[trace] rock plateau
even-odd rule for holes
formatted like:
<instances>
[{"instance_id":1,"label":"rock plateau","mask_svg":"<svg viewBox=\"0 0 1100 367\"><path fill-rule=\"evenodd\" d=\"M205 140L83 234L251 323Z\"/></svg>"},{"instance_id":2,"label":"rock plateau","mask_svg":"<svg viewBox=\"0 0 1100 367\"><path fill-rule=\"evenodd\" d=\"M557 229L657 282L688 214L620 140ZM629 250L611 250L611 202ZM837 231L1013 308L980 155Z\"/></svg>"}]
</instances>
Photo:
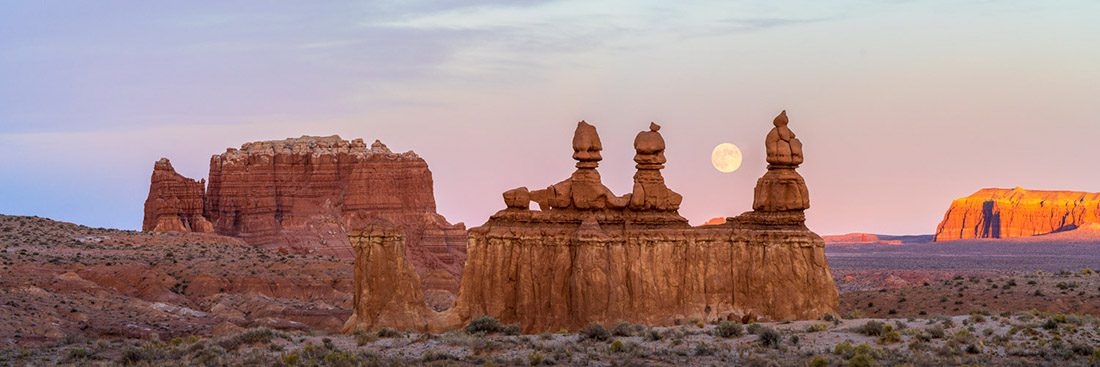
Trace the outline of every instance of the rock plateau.
<instances>
[{"instance_id":1,"label":"rock plateau","mask_svg":"<svg viewBox=\"0 0 1100 367\"><path fill-rule=\"evenodd\" d=\"M378 140L368 147L361 138L349 141L336 136L302 138L246 143L238 149L230 148L210 159L209 184L204 190L202 181L191 180L175 173L165 158L155 164L146 211L144 230L155 232L191 232L210 231L239 238L252 245L294 253L307 253L352 258L354 254L346 230L375 222L389 222L400 228L407 243L406 255L427 288L456 292L465 256L466 232L462 223L453 225L436 212L432 175L426 162L413 152L394 153Z\"/></svg>"},{"instance_id":2,"label":"rock plateau","mask_svg":"<svg viewBox=\"0 0 1100 367\"><path fill-rule=\"evenodd\" d=\"M983 189L969 196L953 201L937 228L934 241L938 242L965 239L992 239L1034 236L1069 231L1100 222L1100 193L1016 189Z\"/></svg>"}]
</instances>

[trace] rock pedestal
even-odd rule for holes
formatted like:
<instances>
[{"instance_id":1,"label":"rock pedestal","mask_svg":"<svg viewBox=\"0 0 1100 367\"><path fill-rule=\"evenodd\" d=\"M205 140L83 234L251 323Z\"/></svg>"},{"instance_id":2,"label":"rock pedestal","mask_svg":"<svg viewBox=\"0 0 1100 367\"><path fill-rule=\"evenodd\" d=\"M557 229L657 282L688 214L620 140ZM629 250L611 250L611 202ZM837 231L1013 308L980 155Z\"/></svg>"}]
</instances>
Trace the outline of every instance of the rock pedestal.
<instances>
[{"instance_id":1,"label":"rock pedestal","mask_svg":"<svg viewBox=\"0 0 1100 367\"><path fill-rule=\"evenodd\" d=\"M765 144L767 153L768 170L766 174L758 180L755 190L753 209L758 212L785 212L804 211L810 207L808 189L802 176L797 173L796 169L803 161L802 144L788 127L788 120L785 110L773 120L774 127L771 132L767 135Z\"/></svg>"},{"instance_id":2,"label":"rock pedestal","mask_svg":"<svg viewBox=\"0 0 1100 367\"><path fill-rule=\"evenodd\" d=\"M438 313L413 306L423 298L415 292L416 287L390 278L375 279L357 270L356 281L363 291L354 308L356 313L344 328L349 331L389 327L437 332L461 327L471 319L487 314L507 324L517 323L526 334L580 328L593 323L609 324L622 321L655 325L670 325L685 321L814 319L837 312L838 296L824 253L824 240L804 227L803 212L795 206L751 212L721 224L693 228L677 212L682 197L667 187L659 171L664 165L664 142L655 123L635 139L637 169L633 193L617 197L600 183L596 165L601 147L594 127L581 121L573 141L578 170L570 178L543 190L513 189L503 194L507 208L496 213L483 225L469 230L468 255L455 308ZM374 267L389 269L402 262L399 251L383 251L357 246L357 268ZM403 290L379 294L379 300L368 299L386 284ZM398 308L410 318L375 316L396 314L386 306ZM527 209L534 200L543 210Z\"/></svg>"}]
</instances>

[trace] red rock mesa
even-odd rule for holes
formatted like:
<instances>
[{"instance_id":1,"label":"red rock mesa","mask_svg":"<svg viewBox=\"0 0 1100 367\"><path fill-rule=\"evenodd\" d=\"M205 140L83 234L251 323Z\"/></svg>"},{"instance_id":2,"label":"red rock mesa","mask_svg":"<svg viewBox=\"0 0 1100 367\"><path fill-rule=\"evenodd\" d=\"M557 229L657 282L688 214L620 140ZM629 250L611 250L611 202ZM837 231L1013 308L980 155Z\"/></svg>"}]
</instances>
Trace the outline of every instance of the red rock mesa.
<instances>
[{"instance_id":1,"label":"red rock mesa","mask_svg":"<svg viewBox=\"0 0 1100 367\"><path fill-rule=\"evenodd\" d=\"M823 240L805 227L803 210L808 206L805 184L794 170L801 161L801 146L791 133L773 130L767 141L769 157L776 156L775 170L759 182L756 190L763 206L717 225L692 227L677 213L682 197L667 187L663 177L665 143L655 123L635 139L637 171L633 191L619 197L604 186L597 170L603 148L594 126L581 121L572 140L577 170L567 179L543 189L516 188L502 194L506 206L483 225L469 230L468 256L455 308L439 313L426 309L421 285L402 256L406 240L385 225L372 225L350 235L356 251L354 314L345 325L345 332L385 327L440 331L459 327L473 318L488 314L505 323L516 323L527 333L580 328L591 323L630 322L663 325L690 320L778 320L814 318L837 312L838 295L825 258ZM533 201L541 210L529 210Z\"/></svg>"},{"instance_id":2,"label":"red rock mesa","mask_svg":"<svg viewBox=\"0 0 1100 367\"><path fill-rule=\"evenodd\" d=\"M934 241L946 241L966 239L1025 237L1073 230L1091 223L1100 223L1100 193L1087 193L1083 192L1026 190L1021 188L1013 189L983 189L969 196L953 201L936 231Z\"/></svg>"},{"instance_id":3,"label":"red rock mesa","mask_svg":"<svg viewBox=\"0 0 1100 367\"><path fill-rule=\"evenodd\" d=\"M246 143L239 149L232 148L210 159L209 184L204 193L203 184L176 174L166 159L156 162L146 207L144 231L211 231L240 238L253 245L296 252L350 257L355 256L345 229L363 227L378 220L399 226L408 245L406 254L428 289L444 289L455 293L465 258L465 226L461 223L453 225L436 212L432 175L425 161L413 152L394 153L378 140L369 147L360 139L348 141L336 136L302 138Z\"/></svg>"}]
</instances>

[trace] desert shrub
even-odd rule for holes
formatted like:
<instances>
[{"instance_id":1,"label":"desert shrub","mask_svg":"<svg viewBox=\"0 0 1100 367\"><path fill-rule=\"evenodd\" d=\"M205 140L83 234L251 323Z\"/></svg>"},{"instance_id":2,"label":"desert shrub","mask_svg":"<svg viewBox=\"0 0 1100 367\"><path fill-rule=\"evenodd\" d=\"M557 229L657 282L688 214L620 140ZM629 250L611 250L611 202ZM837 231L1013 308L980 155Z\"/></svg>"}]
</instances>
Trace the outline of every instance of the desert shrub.
<instances>
[{"instance_id":1,"label":"desert shrub","mask_svg":"<svg viewBox=\"0 0 1100 367\"><path fill-rule=\"evenodd\" d=\"M650 328L646 333L645 336L646 340L651 341L658 341L663 339L663 336L661 332L655 329Z\"/></svg>"},{"instance_id":2,"label":"desert shrub","mask_svg":"<svg viewBox=\"0 0 1100 367\"><path fill-rule=\"evenodd\" d=\"M530 366L536 366L542 364L546 358L538 351L534 351L527 355L528 362Z\"/></svg>"},{"instance_id":3,"label":"desert shrub","mask_svg":"<svg viewBox=\"0 0 1100 367\"><path fill-rule=\"evenodd\" d=\"M858 327L857 331L862 334L868 336L882 336L885 332L885 325L881 322L872 320L867 322L863 326Z\"/></svg>"},{"instance_id":4,"label":"desert shrub","mask_svg":"<svg viewBox=\"0 0 1100 367\"><path fill-rule=\"evenodd\" d=\"M376 336L379 338L393 338L402 337L403 335L402 333L392 328L385 327L377 331Z\"/></svg>"},{"instance_id":5,"label":"desert shrub","mask_svg":"<svg viewBox=\"0 0 1100 367\"><path fill-rule=\"evenodd\" d=\"M377 338L373 335L362 331L357 331L354 333L354 337L358 346L362 346L372 342Z\"/></svg>"},{"instance_id":6,"label":"desert shrub","mask_svg":"<svg viewBox=\"0 0 1100 367\"><path fill-rule=\"evenodd\" d=\"M1090 356L1093 352L1093 348L1088 345L1084 344L1075 343L1071 348L1072 353L1081 356Z\"/></svg>"},{"instance_id":7,"label":"desert shrub","mask_svg":"<svg viewBox=\"0 0 1100 367\"><path fill-rule=\"evenodd\" d=\"M610 351L613 353L618 353L622 351L623 349L623 345L622 341L618 340L614 340L611 344L610 347Z\"/></svg>"},{"instance_id":8,"label":"desert shrub","mask_svg":"<svg viewBox=\"0 0 1100 367\"><path fill-rule=\"evenodd\" d=\"M1048 319L1042 324L1042 328L1048 330L1056 330L1058 327L1058 323L1053 319Z\"/></svg>"},{"instance_id":9,"label":"desert shrub","mask_svg":"<svg viewBox=\"0 0 1100 367\"><path fill-rule=\"evenodd\" d=\"M155 361L157 359L155 354L151 349L143 348L131 348L124 350L120 357L119 363L126 365L133 365L138 363Z\"/></svg>"},{"instance_id":10,"label":"desert shrub","mask_svg":"<svg viewBox=\"0 0 1100 367\"><path fill-rule=\"evenodd\" d=\"M610 334L602 325L598 324L591 324L583 328L581 332L582 336L586 339L601 341L606 341L610 338Z\"/></svg>"},{"instance_id":11,"label":"desert shrub","mask_svg":"<svg viewBox=\"0 0 1100 367\"><path fill-rule=\"evenodd\" d=\"M431 351L424 354L421 358L421 362L426 362L424 363L439 361L457 361L461 360L460 358L450 354L441 352ZM326 361L327 363L328 356L326 356Z\"/></svg>"},{"instance_id":12,"label":"desert shrub","mask_svg":"<svg viewBox=\"0 0 1100 367\"><path fill-rule=\"evenodd\" d=\"M265 328L254 328L221 340L217 343L220 347L226 350L231 351L238 349L242 345L250 345L270 342L277 335L272 330Z\"/></svg>"},{"instance_id":13,"label":"desert shrub","mask_svg":"<svg viewBox=\"0 0 1100 367\"><path fill-rule=\"evenodd\" d=\"M629 337L634 335L634 328L631 324L623 322L619 322L621 323L616 324L612 330L612 335L622 337Z\"/></svg>"},{"instance_id":14,"label":"desert shrub","mask_svg":"<svg viewBox=\"0 0 1100 367\"><path fill-rule=\"evenodd\" d=\"M500 332L506 335L512 336L519 335L521 332L520 326L517 324L510 324L512 325L507 325L501 328Z\"/></svg>"},{"instance_id":15,"label":"desert shrub","mask_svg":"<svg viewBox=\"0 0 1100 367\"><path fill-rule=\"evenodd\" d=\"M847 358L854 354L854 347L850 341L844 341L835 345L833 350L833 354L846 357Z\"/></svg>"},{"instance_id":16,"label":"desert shrub","mask_svg":"<svg viewBox=\"0 0 1100 367\"><path fill-rule=\"evenodd\" d=\"M826 358L822 356L816 356L806 364L810 367L827 367L829 364L829 360Z\"/></svg>"},{"instance_id":17,"label":"desert shrub","mask_svg":"<svg viewBox=\"0 0 1100 367\"><path fill-rule=\"evenodd\" d=\"M782 335L776 330L769 327L765 327L758 333L759 337L759 341L762 345L767 347L778 348L782 340Z\"/></svg>"},{"instance_id":18,"label":"desert shrub","mask_svg":"<svg viewBox=\"0 0 1100 367\"><path fill-rule=\"evenodd\" d=\"M750 323L746 328L748 334L756 335L757 334L762 330L763 326L759 324L755 323Z\"/></svg>"},{"instance_id":19,"label":"desert shrub","mask_svg":"<svg viewBox=\"0 0 1100 367\"><path fill-rule=\"evenodd\" d=\"M91 358L94 354L94 353L84 348L72 348L67 351L63 360L67 362L76 362L85 360Z\"/></svg>"},{"instance_id":20,"label":"desert shrub","mask_svg":"<svg viewBox=\"0 0 1100 367\"><path fill-rule=\"evenodd\" d=\"M811 325L807 327L807 332L811 333L824 331L828 329L829 325L827 324L811 324Z\"/></svg>"},{"instance_id":21,"label":"desert shrub","mask_svg":"<svg viewBox=\"0 0 1100 367\"><path fill-rule=\"evenodd\" d=\"M470 334L483 333L492 333L499 332L502 328L502 326L498 320L489 316L482 316L471 321L465 328L466 332Z\"/></svg>"},{"instance_id":22,"label":"desert shrub","mask_svg":"<svg viewBox=\"0 0 1100 367\"><path fill-rule=\"evenodd\" d=\"M726 338L737 337L742 336L744 332L743 327L739 324L733 322L727 321L721 321L715 329L715 335L721 337Z\"/></svg>"},{"instance_id":23,"label":"desert shrub","mask_svg":"<svg viewBox=\"0 0 1100 367\"><path fill-rule=\"evenodd\" d=\"M706 356L713 355L716 349L703 342L699 342L694 349L694 354L697 356Z\"/></svg>"},{"instance_id":24,"label":"desert shrub","mask_svg":"<svg viewBox=\"0 0 1100 367\"><path fill-rule=\"evenodd\" d=\"M901 334L897 331L890 331L883 334L880 338L880 342L884 344L891 344L901 342Z\"/></svg>"},{"instance_id":25,"label":"desert shrub","mask_svg":"<svg viewBox=\"0 0 1100 367\"><path fill-rule=\"evenodd\" d=\"M873 357L867 354L854 354L847 362L849 367L871 367L877 365Z\"/></svg>"}]
</instances>

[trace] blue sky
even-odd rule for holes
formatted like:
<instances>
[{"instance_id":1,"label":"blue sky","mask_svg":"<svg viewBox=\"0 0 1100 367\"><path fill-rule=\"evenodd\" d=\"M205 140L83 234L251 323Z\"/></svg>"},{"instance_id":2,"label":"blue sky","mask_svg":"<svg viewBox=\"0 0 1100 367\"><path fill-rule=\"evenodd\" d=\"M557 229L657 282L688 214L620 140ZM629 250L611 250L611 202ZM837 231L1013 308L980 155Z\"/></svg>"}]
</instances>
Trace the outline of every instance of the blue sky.
<instances>
[{"instance_id":1,"label":"blue sky","mask_svg":"<svg viewBox=\"0 0 1100 367\"><path fill-rule=\"evenodd\" d=\"M761 142L773 115L787 108L795 131L806 142L808 160L802 171L811 188L810 226L820 232L930 233L952 198L991 186L1100 191L1100 174L1085 163L1100 153L1100 47L1100 3L1085 1L821 1L611 2L592 1L470 2L276 2L0 1L0 155L0 213L38 215L98 226L139 228L152 162L166 155L185 176L206 177L209 156L247 141L327 134L382 140L396 150L415 150L427 159L434 173L440 213L475 226L501 207L500 192L516 186L538 187L556 182L570 173L569 136L577 120L595 122L605 142L604 180L616 193L630 191L632 136L656 120L669 142L668 184L686 196L682 214L694 222L750 210L752 184L764 171ZM709 167L709 151L720 142L737 143L746 153L745 167L723 175Z\"/></svg>"}]
</instances>

